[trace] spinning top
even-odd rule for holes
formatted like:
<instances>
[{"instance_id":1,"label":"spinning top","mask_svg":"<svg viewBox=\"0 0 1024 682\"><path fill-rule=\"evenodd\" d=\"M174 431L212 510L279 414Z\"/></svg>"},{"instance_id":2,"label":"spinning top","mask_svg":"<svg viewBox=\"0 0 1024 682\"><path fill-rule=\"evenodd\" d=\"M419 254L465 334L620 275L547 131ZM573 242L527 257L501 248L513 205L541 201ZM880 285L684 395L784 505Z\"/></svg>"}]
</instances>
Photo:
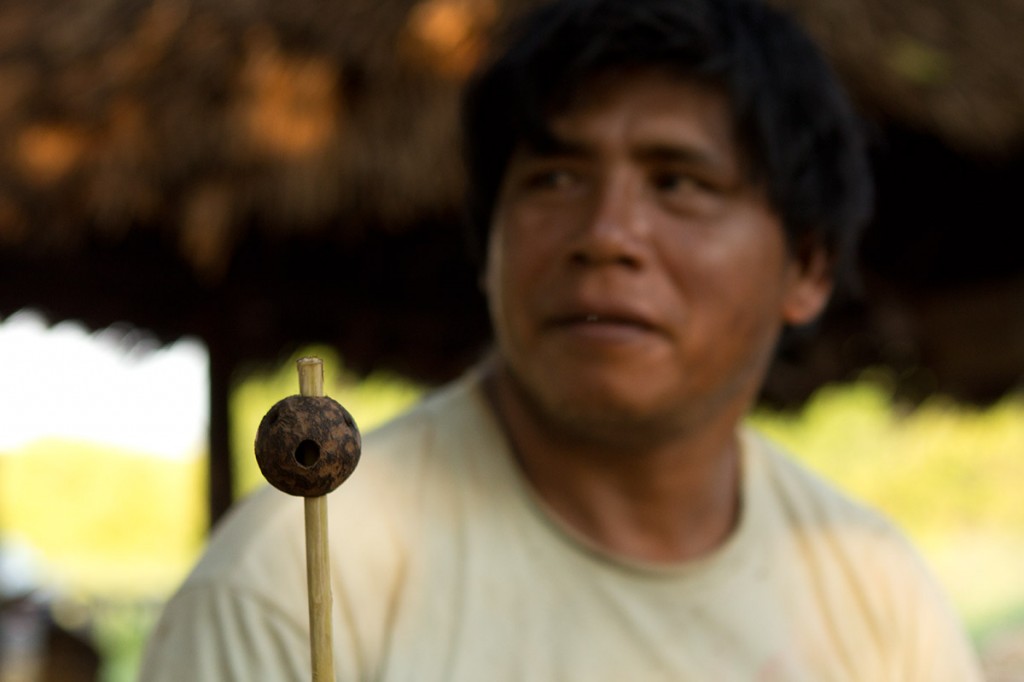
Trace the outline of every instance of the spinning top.
<instances>
[{"instance_id":1,"label":"spinning top","mask_svg":"<svg viewBox=\"0 0 1024 682\"><path fill-rule=\"evenodd\" d=\"M287 494L305 497L305 522L312 678L314 682L333 682L330 570L327 529L327 495L349 477L359 460L361 443L359 432L351 416L340 404L323 395L323 364L320 358L302 358L297 361L300 395L285 398L273 406L264 417L258 429L255 448L258 465L265 478L275 487Z\"/></svg>"}]
</instances>

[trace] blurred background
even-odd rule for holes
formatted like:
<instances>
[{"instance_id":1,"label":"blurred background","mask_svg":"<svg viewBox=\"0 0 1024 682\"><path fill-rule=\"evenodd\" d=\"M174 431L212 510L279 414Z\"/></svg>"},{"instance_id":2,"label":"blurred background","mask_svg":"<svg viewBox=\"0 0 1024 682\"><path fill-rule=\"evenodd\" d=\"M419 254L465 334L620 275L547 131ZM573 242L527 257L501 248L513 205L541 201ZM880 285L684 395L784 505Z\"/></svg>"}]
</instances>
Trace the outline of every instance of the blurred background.
<instances>
[{"instance_id":1,"label":"blurred background","mask_svg":"<svg viewBox=\"0 0 1024 682\"><path fill-rule=\"evenodd\" d=\"M256 425L271 404L296 391L293 359L310 351L326 358L328 388L367 429L466 368L485 347L488 331L473 262L460 241L462 174L457 155L457 94L499 25L531 3L526 0L292 0L0 0L0 680L131 680L143 642L163 602L201 551L210 525L261 481L251 453ZM1024 680L1024 369L1024 258L1015 238L1023 219L1016 192L1024 175L1024 2L1004 0L771 0L794 13L824 47L869 125L880 203L859 255L860 286L839 296L811 336L787 344L772 370L754 421L826 476L889 513L923 549L961 611L993 680Z\"/></svg>"}]
</instances>

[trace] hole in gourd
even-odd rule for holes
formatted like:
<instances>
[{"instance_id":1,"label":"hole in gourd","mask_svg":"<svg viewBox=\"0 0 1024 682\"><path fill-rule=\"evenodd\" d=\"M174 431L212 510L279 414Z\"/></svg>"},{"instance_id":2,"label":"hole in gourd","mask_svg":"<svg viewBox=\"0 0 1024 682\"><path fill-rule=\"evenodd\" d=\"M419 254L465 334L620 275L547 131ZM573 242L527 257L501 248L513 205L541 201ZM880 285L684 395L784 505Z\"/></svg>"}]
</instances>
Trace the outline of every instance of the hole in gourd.
<instances>
[{"instance_id":1,"label":"hole in gourd","mask_svg":"<svg viewBox=\"0 0 1024 682\"><path fill-rule=\"evenodd\" d=\"M294 457L298 464L304 467L309 467L314 465L320 459L321 451L319 444L311 440L304 440L295 448Z\"/></svg>"}]
</instances>

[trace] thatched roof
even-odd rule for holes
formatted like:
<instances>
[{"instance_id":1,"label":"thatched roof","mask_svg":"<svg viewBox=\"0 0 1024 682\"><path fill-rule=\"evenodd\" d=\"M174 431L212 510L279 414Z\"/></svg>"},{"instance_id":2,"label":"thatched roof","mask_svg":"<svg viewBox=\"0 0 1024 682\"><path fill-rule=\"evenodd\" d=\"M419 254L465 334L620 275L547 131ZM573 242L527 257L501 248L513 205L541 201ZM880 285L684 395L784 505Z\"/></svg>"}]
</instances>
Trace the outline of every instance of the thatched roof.
<instances>
[{"instance_id":1,"label":"thatched roof","mask_svg":"<svg viewBox=\"0 0 1024 682\"><path fill-rule=\"evenodd\" d=\"M30 243L35 249L74 248L89 230L112 236L137 228L173 231L175 247L203 278L222 276L242 232L254 226L297 234L343 224L348 229L402 229L424 216L448 212L458 204L462 178L453 154L455 94L500 13L498 0L349 0L327 3L262 0L112 0L80 3L63 0L6 0L0 8L0 137L6 153L0 166L0 244ZM1024 3L1019 0L775 0L798 15L833 57L866 111L934 132L954 146L982 154L1020 150L1024 133Z\"/></svg>"},{"instance_id":2,"label":"thatched roof","mask_svg":"<svg viewBox=\"0 0 1024 682\"><path fill-rule=\"evenodd\" d=\"M401 230L427 218L450 213L459 201L462 179L453 153L456 93L461 75L472 65L478 46L465 36L490 19L494 9L485 3L431 3L364 1L327 3L255 1L123 0L79 3L56 0L7 0L0 10L0 141L7 153L0 166L0 243L40 250L77 248L92 233L114 240L130 229L160 230L203 279L221 278L244 231L254 229L290 234L343 230L355 238L364 229Z\"/></svg>"},{"instance_id":3,"label":"thatched roof","mask_svg":"<svg viewBox=\"0 0 1024 682\"><path fill-rule=\"evenodd\" d=\"M188 332L211 338L233 325L234 347L241 356L266 356L287 339L337 342L365 365L423 355L414 371L440 377L465 360L484 329L479 302L451 292L473 282L473 269L457 245L463 180L455 152L457 91L486 44L491 29L531 0L291 0L5 0L0 7L0 178L0 316L28 303L96 325L127 318L168 338ZM881 125L900 125L980 158L1019 158L1024 136L1024 1L1007 0L771 0L791 10L823 44L866 113ZM341 296L362 317L354 321L308 322L311 317L334 314L331 301ZM286 303L308 291L317 291L315 304Z\"/></svg>"},{"instance_id":4,"label":"thatched roof","mask_svg":"<svg viewBox=\"0 0 1024 682\"><path fill-rule=\"evenodd\" d=\"M1024 148L1024 4L1018 0L772 0L775 4L791 10L826 49L866 113L934 133L955 148L981 155L1019 154Z\"/></svg>"}]
</instances>

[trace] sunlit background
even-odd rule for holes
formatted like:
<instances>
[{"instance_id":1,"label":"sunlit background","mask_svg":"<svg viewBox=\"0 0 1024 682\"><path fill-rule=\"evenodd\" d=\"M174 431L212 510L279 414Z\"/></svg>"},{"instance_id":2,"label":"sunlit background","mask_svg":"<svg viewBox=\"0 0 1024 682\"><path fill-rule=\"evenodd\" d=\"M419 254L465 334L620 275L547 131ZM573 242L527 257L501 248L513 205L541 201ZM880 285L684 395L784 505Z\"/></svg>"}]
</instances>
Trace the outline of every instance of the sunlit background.
<instances>
[{"instance_id":1,"label":"sunlit background","mask_svg":"<svg viewBox=\"0 0 1024 682\"><path fill-rule=\"evenodd\" d=\"M207 358L201 342L187 339L162 348L137 330L122 328L91 332L72 320L52 324L40 314L28 310L4 320L0 329L0 374L5 389L0 394L0 413L5 417L0 436L0 451L11 452L43 439L64 439L93 441L130 452L179 460L199 456L205 446L208 409Z\"/></svg>"},{"instance_id":2,"label":"sunlit background","mask_svg":"<svg viewBox=\"0 0 1024 682\"><path fill-rule=\"evenodd\" d=\"M201 507L208 409L207 362L204 347L192 339L161 347L127 327L91 333L73 321L52 324L37 313L24 311L0 322L0 594L7 599L30 593L44 606L52 607L58 624L96 644L105 658L105 679L130 679L132 636L148 626L161 599L185 571L201 541L204 511ZM17 654L8 650L4 665L11 666ZM20 679L5 666L9 679Z\"/></svg>"}]
</instances>

